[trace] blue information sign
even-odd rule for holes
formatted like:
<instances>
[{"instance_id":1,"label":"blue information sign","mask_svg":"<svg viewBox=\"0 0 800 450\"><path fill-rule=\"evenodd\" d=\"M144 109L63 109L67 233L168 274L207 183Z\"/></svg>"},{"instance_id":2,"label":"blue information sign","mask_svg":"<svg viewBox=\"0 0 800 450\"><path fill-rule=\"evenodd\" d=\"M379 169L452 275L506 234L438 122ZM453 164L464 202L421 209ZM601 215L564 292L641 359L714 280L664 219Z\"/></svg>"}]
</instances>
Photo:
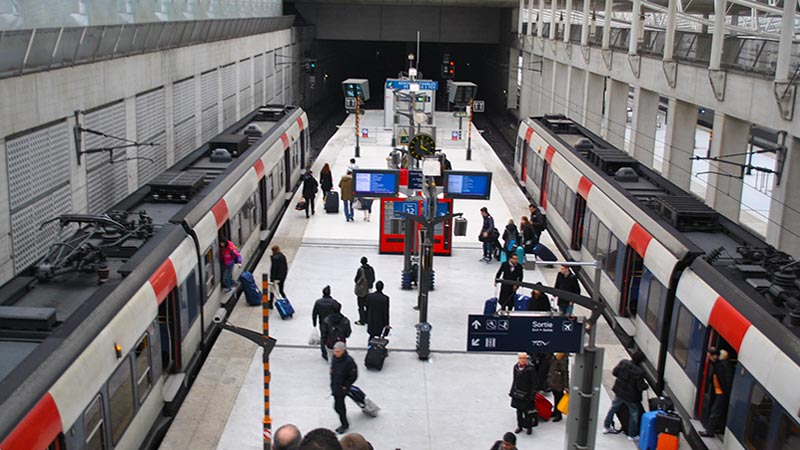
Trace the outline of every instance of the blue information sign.
<instances>
[{"instance_id":1,"label":"blue information sign","mask_svg":"<svg viewBox=\"0 0 800 450\"><path fill-rule=\"evenodd\" d=\"M399 179L399 171L393 170L379 170L359 169L354 172L354 193L358 196L373 197L394 196L398 193Z\"/></svg>"},{"instance_id":2,"label":"blue information sign","mask_svg":"<svg viewBox=\"0 0 800 450\"><path fill-rule=\"evenodd\" d=\"M583 345L583 322L580 318L572 320L562 316L497 316L469 315L468 328L467 351L502 352L542 352L546 353L559 352L579 353Z\"/></svg>"},{"instance_id":3,"label":"blue information sign","mask_svg":"<svg viewBox=\"0 0 800 450\"><path fill-rule=\"evenodd\" d=\"M449 198L472 199L489 199L491 192L491 172L445 171L445 184L444 188L445 196Z\"/></svg>"},{"instance_id":4,"label":"blue information sign","mask_svg":"<svg viewBox=\"0 0 800 450\"><path fill-rule=\"evenodd\" d=\"M408 170L408 188L412 190L418 190L422 189L423 185L423 174L421 170Z\"/></svg>"},{"instance_id":5,"label":"blue information sign","mask_svg":"<svg viewBox=\"0 0 800 450\"><path fill-rule=\"evenodd\" d=\"M387 80L385 85L387 89L398 90L406 90L410 89L411 80ZM415 83L419 85L419 90L438 90L438 82L434 81L416 81Z\"/></svg>"}]
</instances>

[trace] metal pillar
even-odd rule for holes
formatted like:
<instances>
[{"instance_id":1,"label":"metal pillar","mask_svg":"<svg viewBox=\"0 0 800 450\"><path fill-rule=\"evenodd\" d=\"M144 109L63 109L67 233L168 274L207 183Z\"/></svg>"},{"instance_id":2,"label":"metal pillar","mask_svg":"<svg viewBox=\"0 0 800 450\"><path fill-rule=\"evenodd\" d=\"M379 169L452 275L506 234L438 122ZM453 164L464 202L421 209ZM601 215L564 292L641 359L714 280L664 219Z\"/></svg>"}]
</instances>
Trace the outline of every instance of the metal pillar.
<instances>
[{"instance_id":1,"label":"metal pillar","mask_svg":"<svg viewBox=\"0 0 800 450\"><path fill-rule=\"evenodd\" d=\"M709 70L720 70L724 37L725 14L726 0L714 0L714 25L710 55Z\"/></svg>"},{"instance_id":2,"label":"metal pillar","mask_svg":"<svg viewBox=\"0 0 800 450\"><path fill-rule=\"evenodd\" d=\"M272 437L272 421L270 411L270 386L271 376L269 358L269 352L264 349L262 353L263 376L264 413L262 430L263 440L263 446L264 450L270 450ZM265 341L269 338L269 316L271 305L268 289L269 288L268 275L262 273L262 286L266 288L262 292L262 336Z\"/></svg>"},{"instance_id":3,"label":"metal pillar","mask_svg":"<svg viewBox=\"0 0 800 450\"><path fill-rule=\"evenodd\" d=\"M355 128L356 142L355 151L355 156L356 158L360 157L360 97L356 95L356 105Z\"/></svg>"},{"instance_id":4,"label":"metal pillar","mask_svg":"<svg viewBox=\"0 0 800 450\"><path fill-rule=\"evenodd\" d=\"M664 163L662 171L664 176L679 187L688 192L690 188L692 163L691 157L694 150L698 111L697 106L670 97L668 105L664 154Z\"/></svg>"},{"instance_id":5,"label":"metal pillar","mask_svg":"<svg viewBox=\"0 0 800 450\"><path fill-rule=\"evenodd\" d=\"M471 141L471 131L473 116L473 99L470 99L468 110L469 117L468 130L467 150L466 153L466 160L470 161L472 156Z\"/></svg>"}]
</instances>

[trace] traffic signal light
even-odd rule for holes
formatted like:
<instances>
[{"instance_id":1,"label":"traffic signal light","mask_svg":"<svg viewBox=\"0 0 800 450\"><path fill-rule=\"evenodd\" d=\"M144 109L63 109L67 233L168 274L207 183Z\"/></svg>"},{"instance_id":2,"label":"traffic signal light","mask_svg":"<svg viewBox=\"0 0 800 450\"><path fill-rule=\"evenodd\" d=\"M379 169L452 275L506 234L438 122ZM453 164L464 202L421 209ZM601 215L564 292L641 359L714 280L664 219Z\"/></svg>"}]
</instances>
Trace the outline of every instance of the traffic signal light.
<instances>
[{"instance_id":1,"label":"traffic signal light","mask_svg":"<svg viewBox=\"0 0 800 450\"><path fill-rule=\"evenodd\" d=\"M441 69L441 77L444 79L450 79L454 78L455 70L455 61L451 59L449 54L444 54Z\"/></svg>"},{"instance_id":2,"label":"traffic signal light","mask_svg":"<svg viewBox=\"0 0 800 450\"><path fill-rule=\"evenodd\" d=\"M316 70L316 61L312 60L305 63L304 70L305 68L305 73L309 75L314 75Z\"/></svg>"}]
</instances>

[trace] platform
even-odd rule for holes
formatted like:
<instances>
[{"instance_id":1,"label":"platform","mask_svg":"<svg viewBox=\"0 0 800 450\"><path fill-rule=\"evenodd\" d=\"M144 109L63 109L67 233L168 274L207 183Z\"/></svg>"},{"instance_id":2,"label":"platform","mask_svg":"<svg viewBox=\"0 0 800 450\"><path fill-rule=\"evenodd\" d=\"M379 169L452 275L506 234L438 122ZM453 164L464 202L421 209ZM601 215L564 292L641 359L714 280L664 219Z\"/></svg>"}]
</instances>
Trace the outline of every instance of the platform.
<instances>
[{"instance_id":1,"label":"platform","mask_svg":"<svg viewBox=\"0 0 800 450\"><path fill-rule=\"evenodd\" d=\"M354 222L345 222L341 208L339 214L326 214L318 197L316 214L307 220L302 212L288 211L271 242L281 246L290 264L286 290L296 310L294 318L283 322L274 311L270 323L271 335L279 341L271 356L272 381L270 391L273 430L286 423L296 424L304 433L316 427L336 428L338 423L329 389L328 367L317 347L308 346L311 307L325 285L331 285L333 295L343 306L342 312L354 323L358 318L352 281L362 256L368 257L391 302L390 354L381 372L367 371L363 365L367 337L365 327L356 326L347 344L360 369L357 383L382 409L377 419L363 415L355 404L347 399L350 431L361 433L378 449L426 450L431 449L485 449L517 425L508 394L516 354L466 353L467 314L481 313L484 300L495 295L492 281L498 265L479 262L481 251L477 236L481 226L480 207L487 206L501 231L508 219L528 215L528 202L515 181L479 134L473 129L473 161L465 161L466 141L442 141L459 123L450 113L436 113L439 140L455 170L486 170L494 172L491 201L455 200L454 209L469 220L467 237L455 237L452 256L434 258L435 290L430 293L429 321L432 325L431 357L427 362L419 361L415 352L416 290L400 290L401 255L378 255L378 201L373 206L372 222L363 221L361 211L356 211ZM261 449L262 397L261 354L255 344L223 331L162 444L161 449L224 450ZM316 178L324 162L332 165L335 187L354 154L354 116L350 116L327 144L312 167ZM356 163L363 168L385 168L391 132L382 128L382 111L368 111L360 125L369 129L370 138L361 142L361 156ZM606 348L598 430L611 401L607 390L613 382L610 371L625 354L604 322L599 325L597 343ZM540 423L531 436L520 434L518 448L564 448L565 427L564 423ZM261 330L261 309L248 307L240 300L229 321L252 330ZM636 448L621 435L603 435L598 431L596 449ZM555 282L556 269L525 270L525 281ZM257 279L268 269L269 259L266 255L255 270ZM555 250L555 246L545 232L542 241ZM576 315L587 312L576 306Z\"/></svg>"}]
</instances>

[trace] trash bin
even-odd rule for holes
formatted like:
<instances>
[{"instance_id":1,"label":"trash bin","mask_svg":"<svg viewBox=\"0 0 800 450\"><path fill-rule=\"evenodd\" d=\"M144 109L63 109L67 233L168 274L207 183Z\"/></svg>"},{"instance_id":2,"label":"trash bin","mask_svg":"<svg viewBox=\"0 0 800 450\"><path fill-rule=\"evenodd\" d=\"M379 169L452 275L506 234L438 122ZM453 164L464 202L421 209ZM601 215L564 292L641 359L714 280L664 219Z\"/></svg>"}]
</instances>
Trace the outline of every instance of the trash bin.
<instances>
[{"instance_id":1,"label":"trash bin","mask_svg":"<svg viewBox=\"0 0 800 450\"><path fill-rule=\"evenodd\" d=\"M416 345L418 357L421 360L426 360L429 358L430 348L430 336L432 325L426 322L422 322L415 325L417 332L417 345Z\"/></svg>"},{"instance_id":2,"label":"trash bin","mask_svg":"<svg viewBox=\"0 0 800 450\"><path fill-rule=\"evenodd\" d=\"M454 220L454 225L453 232L454 236L466 236L467 230L467 219L462 217L456 217Z\"/></svg>"}]
</instances>

